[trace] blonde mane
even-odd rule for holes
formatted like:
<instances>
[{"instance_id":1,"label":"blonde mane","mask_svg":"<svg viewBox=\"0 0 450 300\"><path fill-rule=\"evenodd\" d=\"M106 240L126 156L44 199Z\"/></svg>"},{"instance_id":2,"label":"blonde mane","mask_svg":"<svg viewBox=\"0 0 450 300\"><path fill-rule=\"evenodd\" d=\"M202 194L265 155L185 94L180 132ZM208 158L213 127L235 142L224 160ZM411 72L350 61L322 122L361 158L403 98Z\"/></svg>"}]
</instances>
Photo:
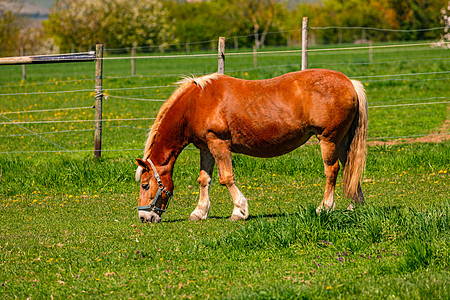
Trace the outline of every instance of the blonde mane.
<instances>
[{"instance_id":1,"label":"blonde mane","mask_svg":"<svg viewBox=\"0 0 450 300\"><path fill-rule=\"evenodd\" d=\"M206 86L210 84L213 80L217 80L223 74L215 73L211 73L213 74L205 75L200 77L196 77L192 75L185 77L181 80L175 83L179 86L169 98L164 102L159 111L150 132L145 146L143 160L145 161L150 156L150 152L152 147L161 122L166 113L180 95L193 83L195 84L203 90L204 90Z\"/></svg>"}]
</instances>

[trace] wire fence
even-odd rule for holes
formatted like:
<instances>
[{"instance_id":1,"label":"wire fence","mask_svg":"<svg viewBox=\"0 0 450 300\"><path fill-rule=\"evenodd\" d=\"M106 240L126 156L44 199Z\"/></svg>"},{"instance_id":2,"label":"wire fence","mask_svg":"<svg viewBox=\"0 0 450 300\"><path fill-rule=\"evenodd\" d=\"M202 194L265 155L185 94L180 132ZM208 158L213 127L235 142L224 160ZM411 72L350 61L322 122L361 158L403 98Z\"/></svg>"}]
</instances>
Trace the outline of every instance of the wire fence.
<instances>
[{"instance_id":1,"label":"wire fence","mask_svg":"<svg viewBox=\"0 0 450 300\"><path fill-rule=\"evenodd\" d=\"M58 150L22 150L0 151L0 154L29 153L71 153L75 155L82 152L93 152L93 149L70 149L42 136L44 135L92 132L94 128L82 129L65 129L54 131L40 131L36 127L32 130L24 126L44 124L85 123L91 124L96 121L92 118L78 119L63 119L23 120L12 118L13 115L43 114L48 113L78 111L89 111L93 105L76 107L51 107L40 109L27 109L11 111L0 111L0 115L4 120L0 123L1 127L16 126L27 133L22 134L18 133L0 135L1 139L14 138L35 137L58 148ZM108 104L118 100L124 107L128 103L159 103L164 102L166 97L178 86L173 84L163 84L117 87L113 81L128 80L139 80L143 79L164 82L168 80L183 77L187 73L159 73L158 69L154 74L122 75L109 74L103 77L106 83L111 82L111 88L105 88L103 92ZM93 96L94 88L46 90L50 85L52 88L79 83L92 83L95 78L80 78L82 79L50 80L43 82L4 84L0 87L2 91L0 97L15 98L23 98L59 96L63 94L84 94L86 98ZM379 54L384 51L403 51L431 53L434 42L420 42L416 43L343 47L335 47L308 49L308 52L319 58L323 56L335 55L339 56L343 51L348 54L375 51ZM353 74L350 78L359 80L366 84L381 82L410 82L419 83L425 81L439 81L446 85L450 78L446 77L450 70L427 72L420 72L416 70L410 73L402 72L387 74ZM450 56L431 56L419 58L372 61L328 61L312 60L309 66L362 66L385 65L397 66L405 63L430 64L441 64L449 62ZM430 97L381 99L370 103L369 109L382 109L416 107L435 105L443 105L447 108L449 96L443 95L437 95ZM170 61L180 59L213 59L217 57L217 53L201 53L197 54L155 55L103 57L103 61L128 61L132 59L138 59L144 61ZM256 72L264 70L276 70L282 68L299 68L300 60L296 63L264 65L226 70L226 74L232 74L246 72ZM436 135L448 136L448 132L398 135L368 137L370 140L384 140L405 139ZM275 61L284 56L299 56L300 50L274 50L257 52L258 57L275 57ZM153 117L107 117L103 119L103 123L153 121L156 116L156 111ZM249 56L254 56L256 52L244 51L227 52L225 57L230 58L244 59ZM149 126L116 125L108 128L118 130L148 130ZM116 146L124 149L101 149L106 152L125 151L141 151L142 149L127 148ZM129 94L137 91L141 92L155 89L155 94L144 93L144 95ZM212 72L195 72L198 77ZM372 30L388 31L390 29L364 28ZM6 89L20 89L13 92L2 92ZM328 28L311 28L315 30L332 29ZM335 29L349 29L341 27L331 27ZM422 29L425 30L437 30L442 28ZM108 52L122 49L107 49ZM42 86L45 90L34 90ZM30 91L19 91L24 89L33 89ZM206 44L214 41L205 41ZM357 27L352 29L365 29Z\"/></svg>"}]
</instances>

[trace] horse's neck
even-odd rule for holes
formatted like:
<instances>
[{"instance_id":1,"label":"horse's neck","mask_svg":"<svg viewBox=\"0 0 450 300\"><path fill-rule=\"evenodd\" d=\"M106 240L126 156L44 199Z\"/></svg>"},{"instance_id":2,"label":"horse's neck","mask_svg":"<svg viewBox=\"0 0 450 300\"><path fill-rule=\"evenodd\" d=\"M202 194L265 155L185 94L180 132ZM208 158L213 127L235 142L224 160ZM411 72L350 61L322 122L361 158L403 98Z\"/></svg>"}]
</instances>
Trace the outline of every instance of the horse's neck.
<instances>
[{"instance_id":1,"label":"horse's neck","mask_svg":"<svg viewBox=\"0 0 450 300\"><path fill-rule=\"evenodd\" d=\"M159 127L157 136L156 136L152 146L149 158L153 161L154 160L155 165L164 166L166 167L172 172L174 164L178 156L187 144L187 140L184 134L184 130L175 127L170 124L179 124L179 122L173 122L173 120L179 120L175 115L174 118L170 117L165 117L166 120L162 120L160 127Z\"/></svg>"}]
</instances>

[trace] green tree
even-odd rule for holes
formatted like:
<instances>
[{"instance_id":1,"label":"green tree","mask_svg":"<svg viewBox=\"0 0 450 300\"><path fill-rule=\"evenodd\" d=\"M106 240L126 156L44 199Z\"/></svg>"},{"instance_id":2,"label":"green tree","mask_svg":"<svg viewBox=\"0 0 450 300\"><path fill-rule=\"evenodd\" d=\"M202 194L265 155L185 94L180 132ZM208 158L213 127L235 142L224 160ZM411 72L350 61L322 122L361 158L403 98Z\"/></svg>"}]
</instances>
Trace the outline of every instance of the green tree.
<instances>
[{"instance_id":1,"label":"green tree","mask_svg":"<svg viewBox=\"0 0 450 300\"><path fill-rule=\"evenodd\" d=\"M229 1L221 0L211 1L221 13L223 19L230 27L235 35L249 35L253 36L253 40L256 47L259 48L264 45L267 35L271 31L278 31L283 21L282 16L285 9L284 5L274 0L265 0L261 1L257 0L233 0Z\"/></svg>"},{"instance_id":2,"label":"green tree","mask_svg":"<svg viewBox=\"0 0 450 300\"><path fill-rule=\"evenodd\" d=\"M92 48L95 43L105 43L109 48L130 47L134 45L145 46L158 45L160 49L165 47L169 43L175 40L173 23L168 17L168 13L160 0L93 0L89 1L83 0L58 0L52 9L48 20L44 25L47 31L52 35L62 51L67 51L74 47L81 48Z\"/></svg>"},{"instance_id":3,"label":"green tree","mask_svg":"<svg viewBox=\"0 0 450 300\"><path fill-rule=\"evenodd\" d=\"M13 52L17 51L17 47L18 47L16 38L19 33L20 28L16 25L16 19L12 12L7 9L5 0L1 0L0 3L0 47L2 55L8 55Z\"/></svg>"},{"instance_id":4,"label":"green tree","mask_svg":"<svg viewBox=\"0 0 450 300\"><path fill-rule=\"evenodd\" d=\"M165 4L169 11L170 19L176 20L175 24L176 28L176 34L178 39L181 43L178 48L182 47L184 48L193 49L210 48L211 44L221 36L229 36L229 25L221 21L221 16L214 8L211 2L202 2L184 3L180 4L177 2L169 1Z\"/></svg>"}]
</instances>

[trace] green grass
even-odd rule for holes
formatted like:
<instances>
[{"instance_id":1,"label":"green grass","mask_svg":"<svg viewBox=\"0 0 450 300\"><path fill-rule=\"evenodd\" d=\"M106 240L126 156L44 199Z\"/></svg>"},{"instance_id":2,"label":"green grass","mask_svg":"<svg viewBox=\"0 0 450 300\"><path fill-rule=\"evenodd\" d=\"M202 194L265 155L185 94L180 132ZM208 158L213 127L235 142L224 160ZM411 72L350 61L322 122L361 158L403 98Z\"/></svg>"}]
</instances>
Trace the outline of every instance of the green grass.
<instances>
[{"instance_id":1,"label":"green grass","mask_svg":"<svg viewBox=\"0 0 450 300\"><path fill-rule=\"evenodd\" d=\"M449 220L448 170L450 145L446 142L439 144L420 144L370 148L367 172L363 185L368 204L351 213L345 210L349 200L343 199L337 190L337 209L333 213L316 215L314 210L322 198L324 181L318 147L314 145L303 147L286 156L268 160L236 156L234 160L238 183L249 200L251 216L248 221L232 223L227 220L233 208L228 191L219 185L215 176L211 191L211 218L201 222L189 222L188 216L195 206L198 197L196 181L199 160L197 151L186 151L180 156L175 172L175 195L161 224L141 224L136 213L138 185L133 179L133 156L95 161L55 156L50 160L20 159L16 157L3 157L0 161L2 168L1 234L2 260L0 267L1 293L7 298L37 296L99 297L106 295L117 297L180 297L184 296L223 298L326 298L342 296L348 298L396 296L402 298L448 298Z\"/></svg>"},{"instance_id":2,"label":"green grass","mask_svg":"<svg viewBox=\"0 0 450 300\"><path fill-rule=\"evenodd\" d=\"M92 159L92 152L61 153L59 148L15 125L0 124L0 298L104 298L183 298L277 299L282 298L399 298L404 299L449 298L449 188L450 142L369 146L367 166L362 185L367 204L350 213L345 210L350 200L343 198L340 184L336 192L336 210L329 214L314 214L324 192L325 181L319 146L315 144L306 145L282 157L261 159L238 155L232 156L237 184L249 200L250 218L244 222L228 222L233 206L227 189L219 185L215 169L211 194L210 219L192 223L188 219L198 200L199 151L188 147L178 158L174 172L175 194L161 224L141 224L137 214L138 184L134 180L134 158L140 157L151 120L104 122L103 147L107 150L136 149L128 151L104 151L101 159ZM0 94L25 93L29 95L2 95L0 103L0 113L51 108L88 106L93 104L93 63L27 66L28 81L20 83L20 67L2 67ZM373 63L368 63L368 54L360 51L326 52L310 52L310 66L340 70L352 77L391 74L442 72L449 70L449 51L424 47L416 47L406 50L375 50ZM217 65L216 58L161 60L138 60L136 77L104 78L107 94L128 97L166 99L179 76L157 77L162 74L213 73ZM369 138L417 135L442 132L448 116L448 104L374 108L369 109ZM370 105L384 105L444 101L448 94L446 74L360 78L366 87ZM259 55L258 69L253 69L253 57L227 56L226 69L230 75L250 79L267 78L299 69L300 54L283 55ZM69 150L93 150L93 123L74 123L28 124L22 125ZM104 119L154 117L161 103L107 98L104 103ZM94 119L92 109L3 115L16 121ZM105 61L105 76L127 76L131 67L128 60ZM90 91L75 93L31 94L40 91L51 92L83 89ZM162 86L154 89L119 90L115 88Z\"/></svg>"}]
</instances>

